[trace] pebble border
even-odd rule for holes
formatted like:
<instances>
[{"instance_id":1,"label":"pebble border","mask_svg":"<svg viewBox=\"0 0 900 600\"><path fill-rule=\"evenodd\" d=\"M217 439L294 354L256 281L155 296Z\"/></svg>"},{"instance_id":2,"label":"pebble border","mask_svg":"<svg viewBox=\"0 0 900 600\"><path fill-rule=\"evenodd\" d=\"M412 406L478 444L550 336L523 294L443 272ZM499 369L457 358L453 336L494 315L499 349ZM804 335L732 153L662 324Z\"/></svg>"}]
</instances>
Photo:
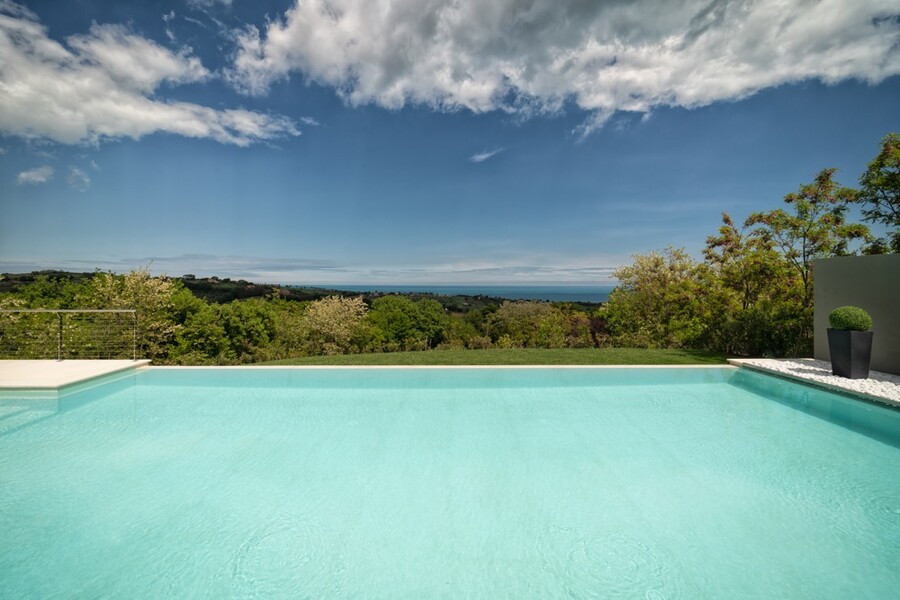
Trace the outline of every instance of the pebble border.
<instances>
[{"instance_id":1,"label":"pebble border","mask_svg":"<svg viewBox=\"0 0 900 600\"><path fill-rule=\"evenodd\" d=\"M875 371L871 371L868 379L850 379L832 375L830 362L812 359L729 359L728 362L734 366L750 368L821 386L833 390L859 396L895 407L900 409L900 376Z\"/></svg>"}]
</instances>

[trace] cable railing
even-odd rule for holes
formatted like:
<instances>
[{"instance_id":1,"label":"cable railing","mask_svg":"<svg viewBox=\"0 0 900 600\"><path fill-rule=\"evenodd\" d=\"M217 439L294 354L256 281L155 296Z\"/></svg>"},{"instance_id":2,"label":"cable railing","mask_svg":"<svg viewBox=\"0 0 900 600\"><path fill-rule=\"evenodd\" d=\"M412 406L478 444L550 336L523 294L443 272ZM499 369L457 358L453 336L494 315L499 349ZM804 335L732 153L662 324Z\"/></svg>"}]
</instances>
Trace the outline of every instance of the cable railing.
<instances>
[{"instance_id":1,"label":"cable railing","mask_svg":"<svg viewBox=\"0 0 900 600\"><path fill-rule=\"evenodd\" d=\"M133 309L0 309L0 359L18 359L137 359L137 312Z\"/></svg>"}]
</instances>

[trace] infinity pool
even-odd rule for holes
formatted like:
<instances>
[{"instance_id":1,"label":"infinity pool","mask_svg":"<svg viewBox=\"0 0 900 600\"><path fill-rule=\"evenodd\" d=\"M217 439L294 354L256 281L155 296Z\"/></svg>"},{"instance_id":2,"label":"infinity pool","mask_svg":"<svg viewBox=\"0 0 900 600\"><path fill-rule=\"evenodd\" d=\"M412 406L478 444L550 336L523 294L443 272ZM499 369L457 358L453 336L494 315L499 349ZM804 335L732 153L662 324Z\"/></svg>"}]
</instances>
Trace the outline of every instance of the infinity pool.
<instances>
[{"instance_id":1,"label":"infinity pool","mask_svg":"<svg viewBox=\"0 0 900 600\"><path fill-rule=\"evenodd\" d=\"M35 395L0 400L0 598L90 597L477 598L895 598L900 581L900 412L751 372L726 367L694 369L149 369L58 398Z\"/></svg>"}]
</instances>

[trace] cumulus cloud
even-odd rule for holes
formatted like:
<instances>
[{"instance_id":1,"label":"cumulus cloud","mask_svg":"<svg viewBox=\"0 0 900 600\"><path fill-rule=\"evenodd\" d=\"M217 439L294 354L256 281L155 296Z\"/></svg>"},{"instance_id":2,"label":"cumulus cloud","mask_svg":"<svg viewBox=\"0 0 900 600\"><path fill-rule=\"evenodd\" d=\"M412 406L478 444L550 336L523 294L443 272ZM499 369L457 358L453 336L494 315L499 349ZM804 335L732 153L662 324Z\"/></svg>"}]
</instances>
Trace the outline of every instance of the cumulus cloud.
<instances>
[{"instance_id":1,"label":"cumulus cloud","mask_svg":"<svg viewBox=\"0 0 900 600\"><path fill-rule=\"evenodd\" d=\"M85 171L76 167L72 166L69 170L66 180L70 186L79 191L85 191L90 186L91 180Z\"/></svg>"},{"instance_id":2,"label":"cumulus cloud","mask_svg":"<svg viewBox=\"0 0 900 600\"><path fill-rule=\"evenodd\" d=\"M474 163L480 163L485 161L501 152L505 150L505 148L500 148L491 151L487 151L475 154L469 157L469 160Z\"/></svg>"},{"instance_id":3,"label":"cumulus cloud","mask_svg":"<svg viewBox=\"0 0 900 600\"><path fill-rule=\"evenodd\" d=\"M569 101L592 114L579 128L583 134L603 126L617 110L647 113L660 106L700 107L717 101L739 99L769 87L811 78L831 84L851 78L876 83L900 72L900 13L895 0L792 0L686 0L676 3L660 0L589 2L582 0L462 0L450 3L439 0L307 0L298 2L260 31L252 25L236 33L238 49L227 78L238 90L251 95L264 95L272 84L296 73L309 80L334 87L350 105L373 103L394 110L410 103L428 105L440 110L505 111L525 116L558 111Z\"/></svg>"},{"instance_id":4,"label":"cumulus cloud","mask_svg":"<svg viewBox=\"0 0 900 600\"><path fill-rule=\"evenodd\" d=\"M48 165L43 165L43 166L21 172L17 175L17 184L22 185L29 184L33 185L42 184L52 179L54 172L54 168Z\"/></svg>"},{"instance_id":5,"label":"cumulus cloud","mask_svg":"<svg viewBox=\"0 0 900 600\"><path fill-rule=\"evenodd\" d=\"M161 87L204 81L211 75L189 48L172 51L119 25L92 25L88 33L70 36L64 45L48 37L46 29L29 9L6 0L0 0L0 102L0 134L13 135L29 139L44 139L62 143L95 143L104 139L125 137L138 138L151 133L162 132L197 138L210 138L220 142L245 146L255 142L300 134L293 122L286 117L239 109L215 109L194 103L167 101L156 96Z\"/></svg>"}]
</instances>

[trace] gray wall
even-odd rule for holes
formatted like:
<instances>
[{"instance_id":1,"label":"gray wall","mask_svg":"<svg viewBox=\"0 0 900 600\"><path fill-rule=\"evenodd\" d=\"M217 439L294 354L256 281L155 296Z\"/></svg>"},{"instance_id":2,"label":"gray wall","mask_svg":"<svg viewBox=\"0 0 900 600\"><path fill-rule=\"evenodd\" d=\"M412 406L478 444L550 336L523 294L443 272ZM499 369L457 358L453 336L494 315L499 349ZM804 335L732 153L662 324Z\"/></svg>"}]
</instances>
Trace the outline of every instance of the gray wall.
<instances>
[{"instance_id":1,"label":"gray wall","mask_svg":"<svg viewBox=\"0 0 900 600\"><path fill-rule=\"evenodd\" d=\"M816 359L830 360L827 338L828 316L831 311L839 306L852 305L864 308L872 317L874 330L871 369L900 375L900 254L885 255L838 257L813 261L814 279L814 355Z\"/></svg>"}]
</instances>

